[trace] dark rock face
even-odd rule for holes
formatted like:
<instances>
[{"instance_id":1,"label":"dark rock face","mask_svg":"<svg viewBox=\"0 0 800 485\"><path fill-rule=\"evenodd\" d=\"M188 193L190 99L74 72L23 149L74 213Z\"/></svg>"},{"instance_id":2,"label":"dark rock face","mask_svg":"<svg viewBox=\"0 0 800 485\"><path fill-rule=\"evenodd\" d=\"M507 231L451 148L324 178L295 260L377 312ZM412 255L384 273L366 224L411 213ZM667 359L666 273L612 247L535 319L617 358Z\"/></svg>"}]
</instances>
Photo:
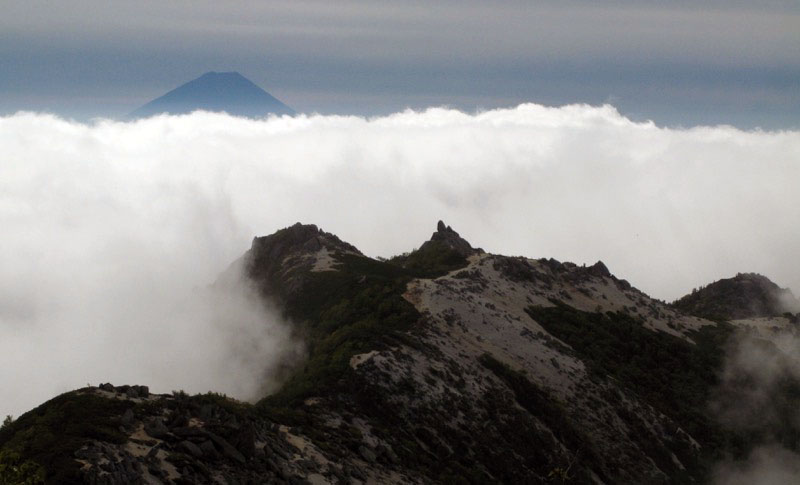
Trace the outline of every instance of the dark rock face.
<instances>
[{"instance_id":1,"label":"dark rock face","mask_svg":"<svg viewBox=\"0 0 800 485\"><path fill-rule=\"evenodd\" d=\"M783 289L764 276L753 273L741 273L732 278L719 280L691 293L674 302L673 306L686 313L706 318L729 320L774 316L789 312L793 313L800 310L800 303L788 289Z\"/></svg>"},{"instance_id":2,"label":"dark rock face","mask_svg":"<svg viewBox=\"0 0 800 485\"><path fill-rule=\"evenodd\" d=\"M476 253L483 253L483 249L474 248L453 229L440 220L437 225L437 231L432 234L431 239L421 246L420 250L426 249L426 246L434 242L444 243L448 247L452 249L460 255L466 257Z\"/></svg>"},{"instance_id":3,"label":"dark rock face","mask_svg":"<svg viewBox=\"0 0 800 485\"><path fill-rule=\"evenodd\" d=\"M598 261L598 262L591 266L587 270L590 275L601 277L610 277L612 276L610 272L606 266L602 261Z\"/></svg>"}]
</instances>

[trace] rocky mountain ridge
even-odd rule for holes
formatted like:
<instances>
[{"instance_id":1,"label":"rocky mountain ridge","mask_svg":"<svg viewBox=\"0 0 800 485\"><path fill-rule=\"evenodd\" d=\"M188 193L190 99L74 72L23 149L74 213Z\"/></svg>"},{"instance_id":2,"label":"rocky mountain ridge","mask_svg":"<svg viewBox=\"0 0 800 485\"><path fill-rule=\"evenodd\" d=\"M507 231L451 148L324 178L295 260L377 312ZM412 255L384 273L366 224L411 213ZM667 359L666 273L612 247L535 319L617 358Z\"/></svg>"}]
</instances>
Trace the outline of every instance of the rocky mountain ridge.
<instances>
[{"instance_id":1,"label":"rocky mountain ridge","mask_svg":"<svg viewBox=\"0 0 800 485\"><path fill-rule=\"evenodd\" d=\"M51 483L697 483L710 480L714 462L727 455L746 454L749 445L743 436L715 421L707 409L723 364L725 343L736 330L733 324L703 319L648 297L626 281L616 278L601 261L589 267L554 260L499 256L476 249L442 221L433 236L416 251L383 262L366 257L353 246L312 225L297 224L253 241L251 248L219 280L245 274L263 297L275 302L307 345L308 358L294 369L278 391L251 405L217 395L154 395L142 386L90 387L59 396L0 429L0 442L6 461L24 465Z\"/></svg>"}]
</instances>

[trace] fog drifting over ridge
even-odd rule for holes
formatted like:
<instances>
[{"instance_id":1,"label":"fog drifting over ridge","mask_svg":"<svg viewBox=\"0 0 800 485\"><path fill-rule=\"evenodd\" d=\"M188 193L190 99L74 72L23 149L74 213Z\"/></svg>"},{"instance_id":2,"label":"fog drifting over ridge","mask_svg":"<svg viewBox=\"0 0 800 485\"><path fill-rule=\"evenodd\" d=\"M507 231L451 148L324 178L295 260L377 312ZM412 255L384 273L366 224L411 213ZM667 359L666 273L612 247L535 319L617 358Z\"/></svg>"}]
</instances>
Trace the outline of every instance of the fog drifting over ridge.
<instances>
[{"instance_id":1,"label":"fog drifting over ridge","mask_svg":"<svg viewBox=\"0 0 800 485\"><path fill-rule=\"evenodd\" d=\"M750 132L722 126L677 130L627 120L611 106L574 105L552 108L527 103L516 108L469 114L443 108L404 112L380 118L305 116L252 120L211 113L159 117L128 123L101 120L88 125L28 112L0 119L0 222L4 233L0 255L0 360L3 395L1 414L19 414L59 392L99 381L148 384L159 393L177 388L197 393L211 389L246 398L257 391L250 380L277 364L279 349L297 345L287 339L285 325L249 298L225 308L242 308L242 315L211 311L206 299L195 296L249 247L251 239L299 221L316 224L371 255L389 256L420 246L442 218L474 245L491 252L592 263L601 258L615 274L655 297L671 300L698 286L740 272L761 272L782 286L800 290L796 248L800 246L800 131ZM241 345L259 341L251 353Z\"/></svg>"}]
</instances>

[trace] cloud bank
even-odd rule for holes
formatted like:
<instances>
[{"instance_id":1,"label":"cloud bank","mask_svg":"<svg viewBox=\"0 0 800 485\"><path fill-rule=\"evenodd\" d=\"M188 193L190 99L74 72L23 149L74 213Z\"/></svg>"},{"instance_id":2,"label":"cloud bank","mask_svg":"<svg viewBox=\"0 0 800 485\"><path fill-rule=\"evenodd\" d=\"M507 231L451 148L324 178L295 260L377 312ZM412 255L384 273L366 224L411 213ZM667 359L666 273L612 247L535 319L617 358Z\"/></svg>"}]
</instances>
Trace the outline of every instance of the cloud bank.
<instances>
[{"instance_id":1,"label":"cloud bank","mask_svg":"<svg viewBox=\"0 0 800 485\"><path fill-rule=\"evenodd\" d=\"M286 339L286 326L258 305L230 305L243 311L214 312L197 294L249 247L251 239L299 221L318 224L371 255L389 256L420 246L442 218L475 245L492 252L592 263L601 258L614 273L655 297L672 300L695 287L740 272L761 272L783 286L800 289L796 250L800 245L800 131L749 132L723 126L673 130L628 120L610 106L573 105L556 108L527 104L510 109L471 114L440 108L376 118L308 116L248 120L210 113L159 117L128 123L100 120L87 125L40 114L20 113L0 120L0 366L8 372L0 373L3 413L17 414L59 391L102 381L149 384L158 392L180 387L192 393L212 389L244 397L258 391L246 384L278 363L281 350L295 345ZM254 352L242 352L242 343L259 342Z\"/></svg>"}]
</instances>

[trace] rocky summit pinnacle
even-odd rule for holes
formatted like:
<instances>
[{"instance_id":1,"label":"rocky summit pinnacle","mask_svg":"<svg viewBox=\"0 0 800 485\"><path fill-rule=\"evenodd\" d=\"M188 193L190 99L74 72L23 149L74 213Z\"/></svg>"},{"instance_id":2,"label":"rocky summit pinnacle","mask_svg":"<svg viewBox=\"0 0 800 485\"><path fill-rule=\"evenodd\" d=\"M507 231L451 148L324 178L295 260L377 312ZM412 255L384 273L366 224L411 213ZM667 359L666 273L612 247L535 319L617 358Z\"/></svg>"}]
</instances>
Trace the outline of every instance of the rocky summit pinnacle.
<instances>
[{"instance_id":1,"label":"rocky summit pinnacle","mask_svg":"<svg viewBox=\"0 0 800 485\"><path fill-rule=\"evenodd\" d=\"M198 78L188 82L151 101L132 112L127 117L131 119L142 118L164 113L175 114L184 114L199 110L223 112L238 116L253 117L262 117L269 114L292 115L296 112L237 72L208 72Z\"/></svg>"},{"instance_id":2,"label":"rocky summit pinnacle","mask_svg":"<svg viewBox=\"0 0 800 485\"><path fill-rule=\"evenodd\" d=\"M422 245L420 249L423 249L436 242L443 243L463 257L467 257L475 253L483 253L483 250L479 248L474 248L453 229L440 220L437 224L437 231L432 234L431 239Z\"/></svg>"}]
</instances>

